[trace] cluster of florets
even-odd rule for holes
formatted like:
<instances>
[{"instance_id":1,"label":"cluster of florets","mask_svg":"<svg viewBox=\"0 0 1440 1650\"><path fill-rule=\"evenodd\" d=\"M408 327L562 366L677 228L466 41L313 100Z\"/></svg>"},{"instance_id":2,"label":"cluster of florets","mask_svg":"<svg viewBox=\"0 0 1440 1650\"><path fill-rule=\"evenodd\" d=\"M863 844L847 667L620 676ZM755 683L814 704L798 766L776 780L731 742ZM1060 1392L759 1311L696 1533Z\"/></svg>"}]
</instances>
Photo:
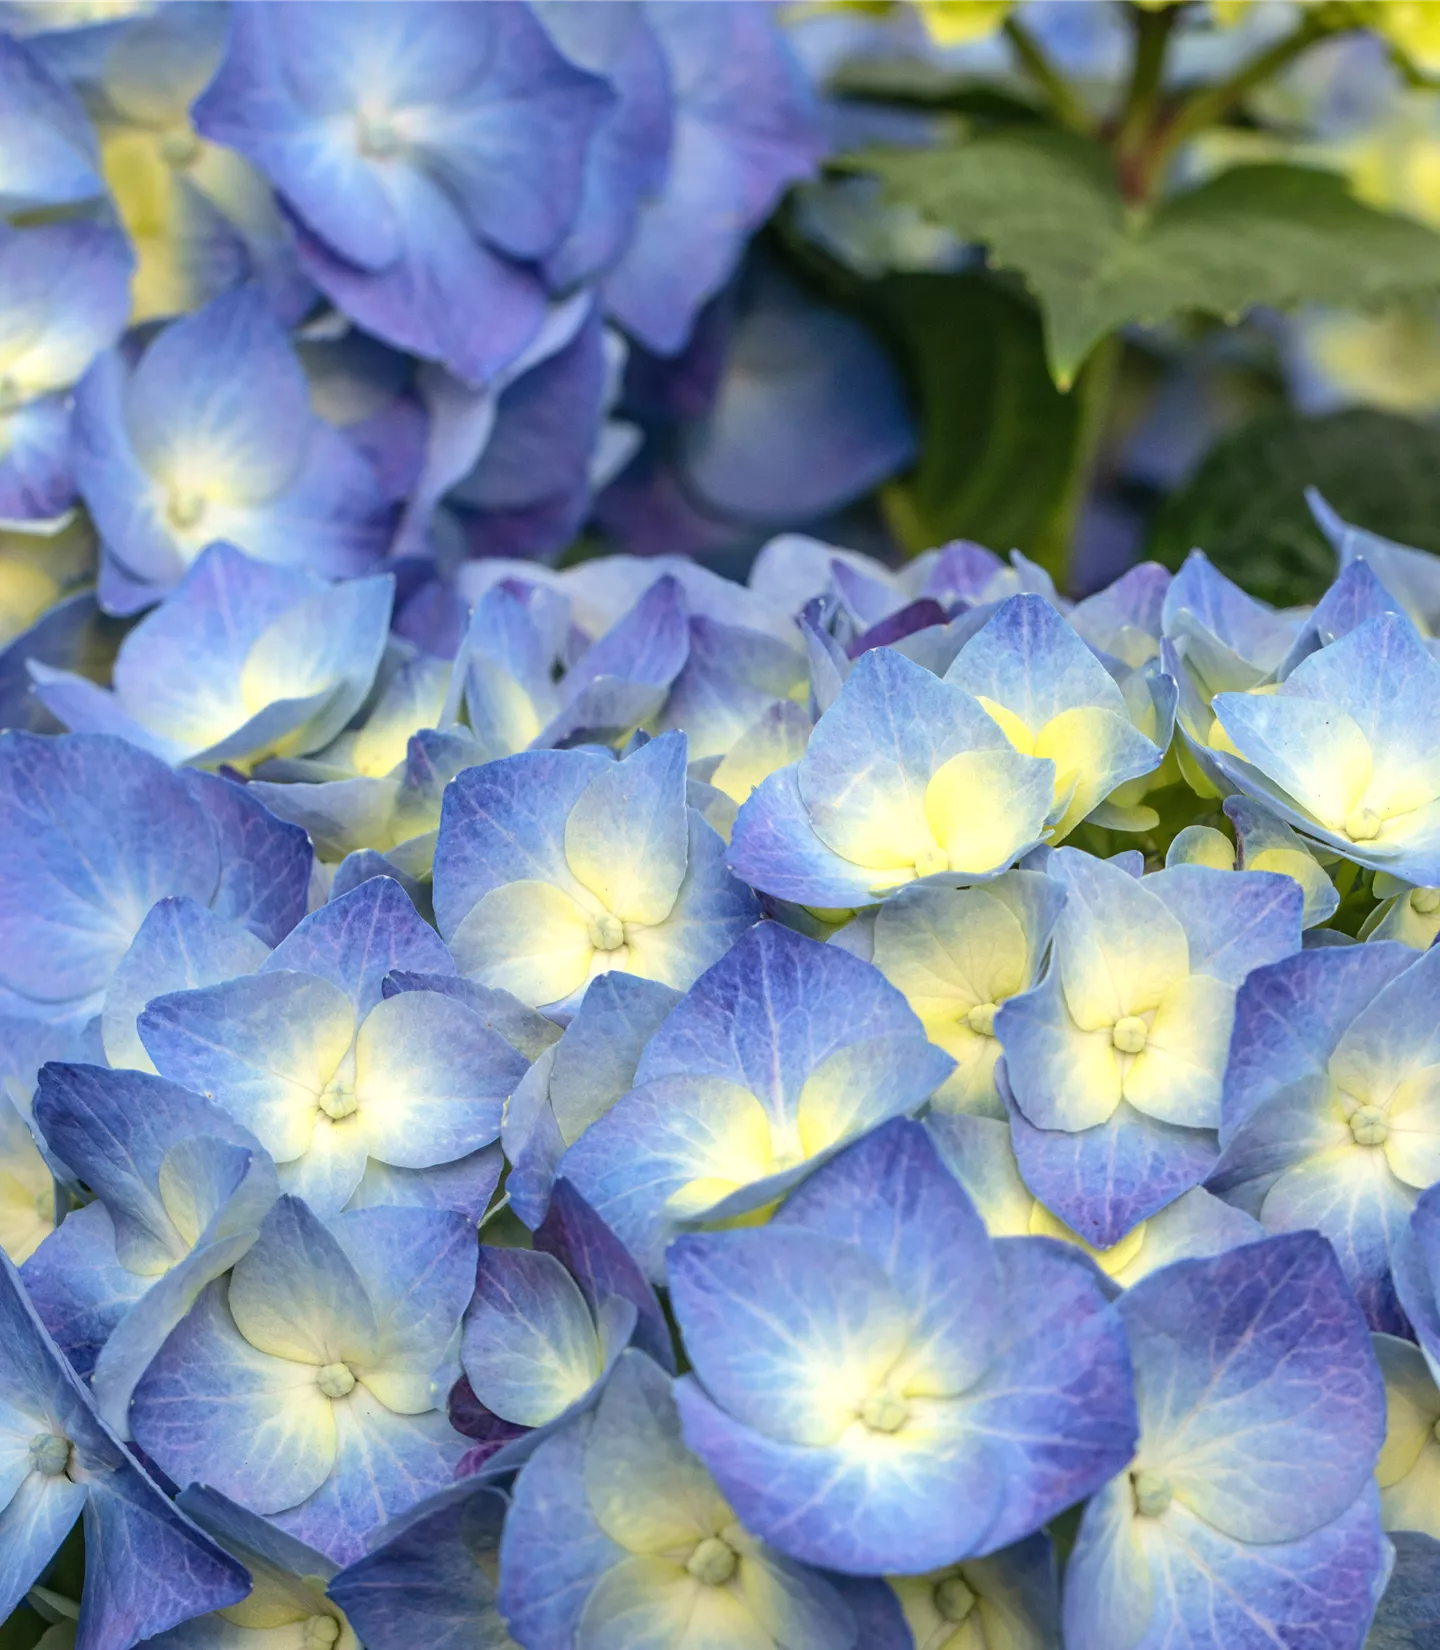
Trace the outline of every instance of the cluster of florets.
<instances>
[{"instance_id":1,"label":"cluster of florets","mask_svg":"<svg viewBox=\"0 0 1440 1650\"><path fill-rule=\"evenodd\" d=\"M71 733L0 735L0 974L7 1056L3 1141L0 1377L5 1609L24 1597L82 1506L92 1535L80 1643L204 1645L292 1624L286 1645L778 1646L785 1650L960 1646L1359 1646L1395 1562L1389 1530L1440 1534L1440 952L1439 566L1337 523L1316 500L1342 569L1314 610L1279 614L1250 600L1197 553L1176 577L1147 564L1073 606L1031 564L956 543L895 572L806 538L772 541L743 587L681 560L472 565L473 613L452 661L395 639L387 577L325 583L215 544L122 643L109 686L36 665L36 693Z\"/></svg>"}]
</instances>

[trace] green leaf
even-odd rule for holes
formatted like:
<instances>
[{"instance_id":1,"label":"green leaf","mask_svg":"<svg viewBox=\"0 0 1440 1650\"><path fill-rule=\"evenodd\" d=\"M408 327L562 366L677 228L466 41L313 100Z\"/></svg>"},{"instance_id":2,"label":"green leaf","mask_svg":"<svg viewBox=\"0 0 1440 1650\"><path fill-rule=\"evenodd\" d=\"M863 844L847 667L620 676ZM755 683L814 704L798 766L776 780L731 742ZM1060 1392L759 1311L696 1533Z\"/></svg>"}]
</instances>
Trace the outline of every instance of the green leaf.
<instances>
[{"instance_id":1,"label":"green leaf","mask_svg":"<svg viewBox=\"0 0 1440 1650\"><path fill-rule=\"evenodd\" d=\"M1357 306L1440 289L1440 236L1414 221L1374 210L1355 200L1338 174L1277 164L1238 166L1146 213L1123 201L1108 153L1097 144L1056 129L1017 125L980 132L955 149L865 151L845 163L881 177L888 192L969 240L986 244L993 262L1021 273L1045 311L1050 365L1058 383L1068 385L1096 341L1125 323L1155 323L1196 310L1235 320L1254 304L1284 307L1311 302Z\"/></svg>"},{"instance_id":2,"label":"green leaf","mask_svg":"<svg viewBox=\"0 0 1440 1650\"><path fill-rule=\"evenodd\" d=\"M880 288L876 321L889 336L909 380L922 426L921 456L914 470L885 489L884 504L892 529L912 552L964 536L1000 549L1033 550L1066 481L1075 431L1075 403L1056 389L1046 369L1040 323L1032 304L985 275L893 275Z\"/></svg>"},{"instance_id":3,"label":"green leaf","mask_svg":"<svg viewBox=\"0 0 1440 1650\"><path fill-rule=\"evenodd\" d=\"M1148 554L1174 569L1193 546L1202 548L1224 572L1254 594L1282 606L1316 600L1335 575L1335 556L1314 524L1302 496L1307 485L1316 485L1344 519L1402 543L1440 552L1440 431L1391 413L1360 409L1308 420L1291 413L1269 415L1242 426L1215 445L1189 483L1164 503L1153 526Z\"/></svg>"}]
</instances>

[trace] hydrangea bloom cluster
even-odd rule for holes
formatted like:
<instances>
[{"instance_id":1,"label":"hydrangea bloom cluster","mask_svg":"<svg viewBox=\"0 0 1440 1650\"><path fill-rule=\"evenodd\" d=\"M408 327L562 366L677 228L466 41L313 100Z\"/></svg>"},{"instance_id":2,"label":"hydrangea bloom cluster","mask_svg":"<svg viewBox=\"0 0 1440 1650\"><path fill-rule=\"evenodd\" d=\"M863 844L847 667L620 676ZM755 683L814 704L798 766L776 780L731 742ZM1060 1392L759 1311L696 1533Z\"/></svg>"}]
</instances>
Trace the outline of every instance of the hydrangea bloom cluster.
<instances>
[{"instance_id":1,"label":"hydrangea bloom cluster","mask_svg":"<svg viewBox=\"0 0 1440 1650\"><path fill-rule=\"evenodd\" d=\"M680 560L475 564L471 616L451 661L395 640L389 575L327 581L217 544L127 636L108 687L36 665L36 693L76 731L0 734L0 897L6 1049L4 1237L15 1328L0 1368L11 1449L4 1605L20 1602L97 1486L133 1481L133 1565L169 1567L144 1629L199 1646L207 1611L259 1633L281 1609L305 1645L772 1646L1360 1646L1396 1559L1388 1530L1440 1538L1433 1439L1440 1408L1440 1146L1434 746L1440 667L1413 607L1440 567L1345 533L1336 585L1312 613L1266 611L1195 556L1175 579L1148 565L1073 608L1026 565L953 544L895 572L809 539L774 540L743 587ZM84 1642L135 1643L134 1570L92 1565L80 1611ZM316 687L255 702L245 685L299 669Z\"/></svg>"},{"instance_id":2,"label":"hydrangea bloom cluster","mask_svg":"<svg viewBox=\"0 0 1440 1650\"><path fill-rule=\"evenodd\" d=\"M710 3L255 4L84 15L0 5L0 517L56 549L93 531L93 591L49 592L6 642L0 692L0 1607L46 1615L50 1650L1230 1650L1359 1650L1380 1610L1401 1640L1440 1578L1440 560L1350 528L1315 499L1337 576L1313 609L1272 611L1194 554L1177 575L1146 563L1075 605L1030 561L955 541L896 567L796 532L769 537L743 584L675 552L705 507L752 523L821 511L905 462L912 441L901 398L869 336L757 258L731 282L751 231L824 150L808 91L768 7ZM637 528L631 551L551 565L590 512Z\"/></svg>"}]
</instances>

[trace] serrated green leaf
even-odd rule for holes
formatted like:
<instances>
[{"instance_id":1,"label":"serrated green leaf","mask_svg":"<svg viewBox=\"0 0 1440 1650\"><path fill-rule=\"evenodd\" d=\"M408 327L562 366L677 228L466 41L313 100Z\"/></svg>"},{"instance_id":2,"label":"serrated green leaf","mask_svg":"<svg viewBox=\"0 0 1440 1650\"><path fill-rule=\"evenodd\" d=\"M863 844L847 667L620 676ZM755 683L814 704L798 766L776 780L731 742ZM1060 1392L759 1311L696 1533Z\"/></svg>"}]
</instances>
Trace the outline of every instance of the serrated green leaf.
<instances>
[{"instance_id":1,"label":"serrated green leaf","mask_svg":"<svg viewBox=\"0 0 1440 1650\"><path fill-rule=\"evenodd\" d=\"M1280 164L1238 166L1144 214L1125 204L1107 152L1097 144L1051 128L1014 126L984 131L954 149L868 151L846 163L881 177L887 191L968 240L986 244L993 262L1021 273L1045 311L1049 361L1058 384L1067 385L1098 340L1126 323L1156 324L1191 310L1234 320L1257 303L1282 308L1311 302L1352 307L1440 290L1440 236L1414 221L1374 210L1351 197L1343 179L1333 173Z\"/></svg>"},{"instance_id":2,"label":"serrated green leaf","mask_svg":"<svg viewBox=\"0 0 1440 1650\"><path fill-rule=\"evenodd\" d=\"M1440 551L1440 432L1409 419L1368 409L1357 409L1311 420L1287 412L1253 420L1219 442L1187 485L1165 502L1154 524L1146 554L1176 569L1192 547L1201 547L1224 572L1258 597L1283 606L1315 601L1336 574L1334 554L1313 522L1303 497L1306 486L1315 485L1343 518L1403 544Z\"/></svg>"},{"instance_id":3,"label":"serrated green leaf","mask_svg":"<svg viewBox=\"0 0 1440 1650\"><path fill-rule=\"evenodd\" d=\"M916 551L963 536L1000 548L1032 551L1067 477L1075 427L1075 403L1056 389L1046 370L1039 317L1022 294L1002 289L993 279L972 273L959 275L899 275L887 279L878 292L876 319L890 337L909 379L923 431L920 459L912 472L886 487L884 501L893 530L909 550Z\"/></svg>"}]
</instances>

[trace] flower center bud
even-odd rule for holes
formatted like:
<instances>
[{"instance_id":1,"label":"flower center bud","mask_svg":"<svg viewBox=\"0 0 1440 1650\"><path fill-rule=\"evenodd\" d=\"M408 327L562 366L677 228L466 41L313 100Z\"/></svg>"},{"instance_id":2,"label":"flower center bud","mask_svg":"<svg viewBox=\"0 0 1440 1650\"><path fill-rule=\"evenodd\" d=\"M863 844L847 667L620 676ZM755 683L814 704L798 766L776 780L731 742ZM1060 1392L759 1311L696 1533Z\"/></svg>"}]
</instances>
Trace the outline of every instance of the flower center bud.
<instances>
[{"instance_id":1,"label":"flower center bud","mask_svg":"<svg viewBox=\"0 0 1440 1650\"><path fill-rule=\"evenodd\" d=\"M971 1614L976 1604L976 1595L959 1572L945 1577L934 1586L933 1603L937 1612L946 1623L962 1624Z\"/></svg>"},{"instance_id":2,"label":"flower center bud","mask_svg":"<svg viewBox=\"0 0 1440 1650\"><path fill-rule=\"evenodd\" d=\"M1381 1108L1365 1105L1358 1108L1350 1117L1349 1124L1354 1141L1361 1146L1372 1147L1382 1145L1388 1138L1390 1131L1390 1123L1387 1115Z\"/></svg>"},{"instance_id":3,"label":"flower center bud","mask_svg":"<svg viewBox=\"0 0 1440 1650\"><path fill-rule=\"evenodd\" d=\"M191 529L198 525L206 513L206 500L200 493L176 488L171 494L167 509L167 518L172 526L182 531Z\"/></svg>"},{"instance_id":4,"label":"flower center bud","mask_svg":"<svg viewBox=\"0 0 1440 1650\"><path fill-rule=\"evenodd\" d=\"M316 1614L307 1619L304 1624L302 1642L302 1650L327 1650L339 1640L341 1632L340 1623L330 1614Z\"/></svg>"},{"instance_id":5,"label":"flower center bud","mask_svg":"<svg viewBox=\"0 0 1440 1650\"><path fill-rule=\"evenodd\" d=\"M1112 1035L1112 1040L1114 1048L1124 1054L1137 1055L1146 1047L1148 1028L1144 1020L1138 1016L1124 1016L1114 1024Z\"/></svg>"},{"instance_id":6,"label":"flower center bud","mask_svg":"<svg viewBox=\"0 0 1440 1650\"><path fill-rule=\"evenodd\" d=\"M1417 914L1428 916L1440 909L1440 888L1430 887L1420 887L1412 890L1409 897L1410 906Z\"/></svg>"},{"instance_id":7,"label":"flower center bud","mask_svg":"<svg viewBox=\"0 0 1440 1650\"><path fill-rule=\"evenodd\" d=\"M973 1032L986 1037L994 1037L994 1022L999 1006L993 1002L978 1003L970 1009L966 1017L966 1023Z\"/></svg>"},{"instance_id":8,"label":"flower center bud","mask_svg":"<svg viewBox=\"0 0 1440 1650\"><path fill-rule=\"evenodd\" d=\"M899 1430L908 1421L909 1407L904 1397L887 1388L867 1396L860 1409L860 1418L865 1426L872 1431L890 1434Z\"/></svg>"},{"instance_id":9,"label":"flower center bud","mask_svg":"<svg viewBox=\"0 0 1440 1650\"><path fill-rule=\"evenodd\" d=\"M185 130L178 130L164 134L160 144L160 154L165 163L174 169L183 170L194 164L201 152L201 143L195 133Z\"/></svg>"},{"instance_id":10,"label":"flower center bud","mask_svg":"<svg viewBox=\"0 0 1440 1650\"><path fill-rule=\"evenodd\" d=\"M318 1373L318 1384L322 1392L329 1398L336 1399L348 1396L353 1390L356 1384L355 1376L347 1364L342 1361L323 1366Z\"/></svg>"},{"instance_id":11,"label":"flower center bud","mask_svg":"<svg viewBox=\"0 0 1440 1650\"><path fill-rule=\"evenodd\" d=\"M1151 1518L1160 1516L1169 1508L1173 1494L1173 1488L1170 1480L1163 1474L1148 1469L1132 1474L1132 1488L1136 1512L1141 1516Z\"/></svg>"},{"instance_id":12,"label":"flower center bud","mask_svg":"<svg viewBox=\"0 0 1440 1650\"><path fill-rule=\"evenodd\" d=\"M333 1079L320 1096L317 1103L320 1110L333 1121L340 1121L354 1114L359 1106L352 1085L339 1083Z\"/></svg>"},{"instance_id":13,"label":"flower center bud","mask_svg":"<svg viewBox=\"0 0 1440 1650\"><path fill-rule=\"evenodd\" d=\"M20 401L20 392L19 385L15 378L8 374L2 374L0 378L0 413L8 412L18 406Z\"/></svg>"},{"instance_id":14,"label":"flower center bud","mask_svg":"<svg viewBox=\"0 0 1440 1650\"><path fill-rule=\"evenodd\" d=\"M687 1572L696 1580L707 1586L722 1586L730 1580L738 1567L738 1556L732 1547L720 1537L712 1536L699 1541L686 1564Z\"/></svg>"},{"instance_id":15,"label":"flower center bud","mask_svg":"<svg viewBox=\"0 0 1440 1650\"><path fill-rule=\"evenodd\" d=\"M373 159L385 159L393 157L400 149L400 138L390 120L382 115L372 115L361 112L357 117L357 145L362 154Z\"/></svg>"},{"instance_id":16,"label":"flower center bud","mask_svg":"<svg viewBox=\"0 0 1440 1650\"><path fill-rule=\"evenodd\" d=\"M1383 821L1379 813L1371 807L1361 806L1351 811L1344 823L1345 833L1354 841L1369 841L1375 839L1379 834Z\"/></svg>"},{"instance_id":17,"label":"flower center bud","mask_svg":"<svg viewBox=\"0 0 1440 1650\"><path fill-rule=\"evenodd\" d=\"M625 933L623 921L608 911L590 921L589 936L592 944L596 950L615 951L625 944Z\"/></svg>"},{"instance_id":18,"label":"flower center bud","mask_svg":"<svg viewBox=\"0 0 1440 1650\"><path fill-rule=\"evenodd\" d=\"M921 851L914 862L914 866L917 877L924 877L948 871L950 867L949 855L937 845Z\"/></svg>"},{"instance_id":19,"label":"flower center bud","mask_svg":"<svg viewBox=\"0 0 1440 1650\"><path fill-rule=\"evenodd\" d=\"M71 1448L70 1441L62 1435L41 1432L31 1439L29 1450L32 1470L46 1477L58 1477L64 1474L69 1464Z\"/></svg>"}]
</instances>

